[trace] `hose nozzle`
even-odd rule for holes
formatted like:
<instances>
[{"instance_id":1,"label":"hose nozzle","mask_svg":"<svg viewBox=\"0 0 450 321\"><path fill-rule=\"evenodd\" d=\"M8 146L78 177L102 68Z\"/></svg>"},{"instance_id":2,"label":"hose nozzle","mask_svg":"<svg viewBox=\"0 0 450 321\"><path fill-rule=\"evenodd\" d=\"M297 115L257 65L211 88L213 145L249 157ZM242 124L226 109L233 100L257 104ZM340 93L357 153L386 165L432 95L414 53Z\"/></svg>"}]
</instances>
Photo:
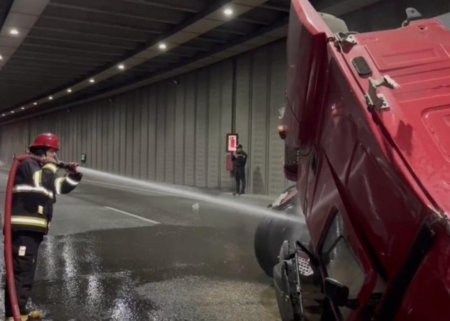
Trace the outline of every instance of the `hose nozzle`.
<instances>
[{"instance_id":1,"label":"hose nozzle","mask_svg":"<svg viewBox=\"0 0 450 321\"><path fill-rule=\"evenodd\" d=\"M56 163L57 167L64 169L70 172L75 172L77 167L79 166L79 164L74 162L67 162L59 161Z\"/></svg>"}]
</instances>

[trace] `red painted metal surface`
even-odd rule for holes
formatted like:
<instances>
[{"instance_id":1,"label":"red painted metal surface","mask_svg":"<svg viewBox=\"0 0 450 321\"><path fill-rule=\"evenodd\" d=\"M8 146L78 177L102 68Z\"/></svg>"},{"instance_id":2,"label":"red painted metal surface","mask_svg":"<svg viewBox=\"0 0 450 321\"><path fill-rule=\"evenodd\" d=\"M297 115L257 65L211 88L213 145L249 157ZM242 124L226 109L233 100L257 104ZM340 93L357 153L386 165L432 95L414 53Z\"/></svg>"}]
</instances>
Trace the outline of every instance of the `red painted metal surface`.
<instances>
[{"instance_id":1,"label":"red painted metal surface","mask_svg":"<svg viewBox=\"0 0 450 321\"><path fill-rule=\"evenodd\" d=\"M288 106L284 120L287 131L286 145L299 150L298 190L314 248L319 256L333 208L337 208L343 217L352 249L365 273L366 278L358 297L359 306L366 306L370 296L376 292L382 296L374 310L374 317L388 303L385 294L394 291L395 282L404 270L414 244L425 221L429 221L435 240L429 251L425 253L403 295L393 320L446 320L450 314L450 88L450 30L434 19L416 21L403 28L355 35L356 45L344 45L329 41L333 36L328 28L306 0L294 0L289 29L288 48ZM360 76L351 62L357 57L364 57L372 71L371 78L376 80L388 75L398 84L398 88L378 87L376 93L384 95L389 105L388 109L369 108L365 97L369 87L369 76ZM355 309L344 320L362 320L362 309Z\"/></svg>"},{"instance_id":2,"label":"red painted metal surface","mask_svg":"<svg viewBox=\"0 0 450 321\"><path fill-rule=\"evenodd\" d=\"M450 278L450 251L448 234L444 231L440 231L434 248L422 263L403 299L402 306L397 316L396 320L420 321L423 320L447 320L449 316L449 300Z\"/></svg>"},{"instance_id":3,"label":"red painted metal surface","mask_svg":"<svg viewBox=\"0 0 450 321\"><path fill-rule=\"evenodd\" d=\"M385 94L390 104L389 111L374 112L373 115L391 141L392 146L412 174L416 184L427 197L427 204L442 213L450 213L450 199L448 195L450 191L450 139L448 134L450 130L450 78L449 74L450 68L450 45L449 30L441 25L437 20L431 19L413 22L407 27L394 30L356 35L358 43L345 57L348 64L356 56L364 56L374 71L373 79L388 74L398 85L397 89L380 88L379 93ZM355 78L363 91L368 89L367 78L359 77L353 72Z\"/></svg>"},{"instance_id":4,"label":"red painted metal surface","mask_svg":"<svg viewBox=\"0 0 450 321\"><path fill-rule=\"evenodd\" d=\"M232 155L231 153L227 153L226 156L225 163L225 167L226 171L231 172L233 171L234 167L234 165L232 159Z\"/></svg>"}]
</instances>

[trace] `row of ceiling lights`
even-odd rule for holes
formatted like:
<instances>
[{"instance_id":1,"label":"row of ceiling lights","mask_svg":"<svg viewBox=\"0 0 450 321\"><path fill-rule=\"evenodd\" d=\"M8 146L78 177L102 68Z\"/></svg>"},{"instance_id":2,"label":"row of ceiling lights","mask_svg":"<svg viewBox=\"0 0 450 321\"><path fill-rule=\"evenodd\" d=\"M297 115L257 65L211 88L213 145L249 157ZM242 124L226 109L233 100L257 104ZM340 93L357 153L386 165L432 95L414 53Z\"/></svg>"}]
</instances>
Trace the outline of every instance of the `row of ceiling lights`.
<instances>
[{"instance_id":1,"label":"row of ceiling lights","mask_svg":"<svg viewBox=\"0 0 450 321\"><path fill-rule=\"evenodd\" d=\"M20 33L18 29L13 27L9 29L9 34L12 36L19 36ZM2 54L0 52L0 61L2 61L4 59ZM17 111L14 110L13 110L9 112L11 113L9 114L13 114ZM25 106L23 106L19 108L21 109L19 110L25 110ZM6 115L6 113L2 113L1 117L5 117Z\"/></svg>"},{"instance_id":2,"label":"row of ceiling lights","mask_svg":"<svg viewBox=\"0 0 450 321\"><path fill-rule=\"evenodd\" d=\"M20 34L18 29L16 28L10 28L9 33L10 35L14 36L18 36ZM0 56L0 61L3 60L3 57L1 53Z\"/></svg>"},{"instance_id":3,"label":"row of ceiling lights","mask_svg":"<svg viewBox=\"0 0 450 321\"><path fill-rule=\"evenodd\" d=\"M234 12L232 8L231 7L227 7L223 9L223 14L227 17L229 17L233 16ZM16 28L12 28L9 30L9 34L13 36L18 36L20 33L18 29ZM158 44L158 49L162 51L166 51L168 47L166 43L162 42ZM26 107L28 106L21 106L21 107L15 110L10 111L9 114L14 114L17 112L23 111L28 108ZM121 71L122 71L126 69L125 65L122 63L117 65L117 69ZM91 84L95 84L95 78L91 78L87 81ZM39 102L35 101L29 107L37 106ZM65 90L68 94L72 93L72 90L73 89L69 88ZM53 100L53 96L51 94L48 98L49 101ZM1 117L5 117L9 113L3 113L2 112ZM0 61L3 60L3 57L0 53Z\"/></svg>"}]
</instances>

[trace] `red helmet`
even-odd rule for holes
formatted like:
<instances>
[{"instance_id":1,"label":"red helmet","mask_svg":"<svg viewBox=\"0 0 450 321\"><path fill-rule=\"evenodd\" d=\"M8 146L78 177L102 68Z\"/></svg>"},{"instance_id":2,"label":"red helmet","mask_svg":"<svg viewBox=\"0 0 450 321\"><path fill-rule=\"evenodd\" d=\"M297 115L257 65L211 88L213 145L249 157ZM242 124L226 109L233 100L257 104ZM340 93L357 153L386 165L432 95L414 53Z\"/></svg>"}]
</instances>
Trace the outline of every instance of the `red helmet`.
<instances>
[{"instance_id":1,"label":"red helmet","mask_svg":"<svg viewBox=\"0 0 450 321\"><path fill-rule=\"evenodd\" d=\"M52 133L41 133L35 137L34 142L29 146L30 148L37 147L46 147L51 148L57 150L59 150L59 137L56 135Z\"/></svg>"}]
</instances>

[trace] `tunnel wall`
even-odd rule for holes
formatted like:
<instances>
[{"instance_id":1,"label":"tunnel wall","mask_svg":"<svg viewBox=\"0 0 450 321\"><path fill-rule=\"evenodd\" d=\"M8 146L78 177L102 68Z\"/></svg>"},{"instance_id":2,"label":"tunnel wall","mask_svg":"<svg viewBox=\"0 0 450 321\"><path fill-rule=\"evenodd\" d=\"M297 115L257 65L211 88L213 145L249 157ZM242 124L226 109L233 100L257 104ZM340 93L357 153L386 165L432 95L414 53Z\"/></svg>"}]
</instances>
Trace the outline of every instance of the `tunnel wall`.
<instances>
[{"instance_id":1,"label":"tunnel wall","mask_svg":"<svg viewBox=\"0 0 450 321\"><path fill-rule=\"evenodd\" d=\"M230 190L234 183L225 167L226 134L235 131L249 156L247 170L248 192L263 194L278 194L286 185L282 171L283 145L276 132L278 121L278 110L284 103L285 71L285 42L281 41L170 80L90 103L62 110L36 118L2 126L0 143L1 161L8 163L12 153L21 153L37 133L52 131L61 137L61 150L59 154L61 159L79 161L82 153L87 153L86 167L136 178L193 186Z\"/></svg>"},{"instance_id":2,"label":"tunnel wall","mask_svg":"<svg viewBox=\"0 0 450 321\"><path fill-rule=\"evenodd\" d=\"M30 120L0 127L0 161L9 163L12 153L22 153L36 132L53 131L62 137L61 159L80 161L81 152L87 154L87 167L137 178L194 186L230 190L233 185L232 179L225 169L225 134L235 130L239 135L240 141L249 155L247 170L248 191L263 194L275 194L285 187L286 182L281 171L283 155L283 145L275 131L278 120L278 110L284 103L285 69L285 41L280 41L214 65L177 77L178 85L172 83L173 79L67 110L60 111ZM427 18L450 11L450 0L436 0L432 2L424 0L363 0L317 0L317 8L325 8L341 2L347 11L352 7L359 8L342 16L351 30L366 31L399 27L405 16L405 8L412 6L418 9Z\"/></svg>"}]
</instances>

